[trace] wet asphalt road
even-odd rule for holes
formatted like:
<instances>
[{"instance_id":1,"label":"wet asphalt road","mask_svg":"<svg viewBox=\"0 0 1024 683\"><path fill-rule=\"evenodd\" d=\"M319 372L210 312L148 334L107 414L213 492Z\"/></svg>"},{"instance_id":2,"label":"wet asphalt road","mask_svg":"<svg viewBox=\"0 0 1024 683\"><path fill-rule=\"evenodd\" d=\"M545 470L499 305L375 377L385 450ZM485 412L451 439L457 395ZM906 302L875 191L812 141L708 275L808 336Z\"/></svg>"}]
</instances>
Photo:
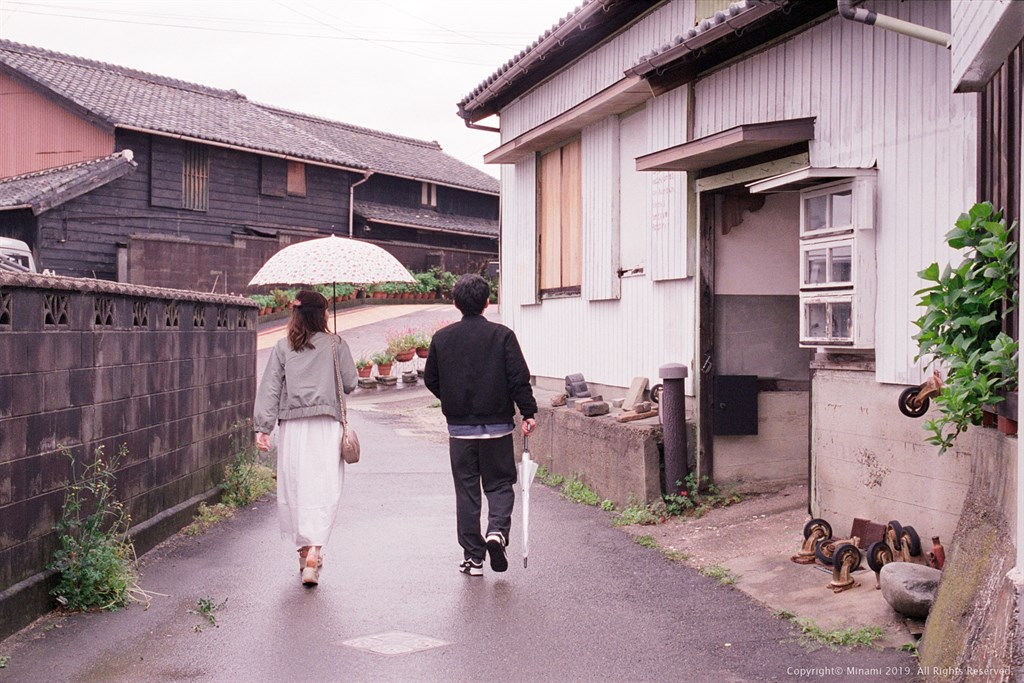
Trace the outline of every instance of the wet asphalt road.
<instances>
[{"instance_id":1,"label":"wet asphalt road","mask_svg":"<svg viewBox=\"0 0 1024 683\"><path fill-rule=\"evenodd\" d=\"M137 604L121 612L46 618L0 645L0 654L12 657L0 681L716 681L913 681L916 666L909 654L892 651L807 649L793 627L740 593L632 541L632 537L610 526L608 513L569 502L547 487L533 485L529 570L521 567L517 507L511 541L509 572L472 579L455 571L462 552L455 541L454 498L444 440L406 417L353 407L351 418L363 442L363 462L348 469L340 524L327 550L321 585L313 590L301 588L294 549L278 536L273 499L265 500L197 538L178 537L143 557L142 587L157 594L148 610ZM353 648L347 641L392 632L425 636L443 644L424 650L390 656ZM216 628L192 611L204 597L224 607L215 612Z\"/></svg>"}]
</instances>

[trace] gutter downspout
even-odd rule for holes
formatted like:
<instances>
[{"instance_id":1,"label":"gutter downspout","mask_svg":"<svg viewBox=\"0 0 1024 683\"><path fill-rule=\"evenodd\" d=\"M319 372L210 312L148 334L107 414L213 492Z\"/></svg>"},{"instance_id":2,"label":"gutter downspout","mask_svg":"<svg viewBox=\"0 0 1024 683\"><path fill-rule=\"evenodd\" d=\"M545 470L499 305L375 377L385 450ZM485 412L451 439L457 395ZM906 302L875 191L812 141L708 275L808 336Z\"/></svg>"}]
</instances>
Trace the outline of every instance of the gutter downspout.
<instances>
[{"instance_id":1,"label":"gutter downspout","mask_svg":"<svg viewBox=\"0 0 1024 683\"><path fill-rule=\"evenodd\" d=\"M367 181L375 172L370 171L365 171L363 179L350 185L349 202L348 233L349 238L353 238L354 212L354 193L355 187Z\"/></svg>"},{"instance_id":2,"label":"gutter downspout","mask_svg":"<svg viewBox=\"0 0 1024 683\"><path fill-rule=\"evenodd\" d=\"M480 130L490 132L500 133L501 131L499 127L495 127L478 124L472 122L468 119L465 119L464 122L466 127L470 129L476 130Z\"/></svg>"},{"instance_id":3,"label":"gutter downspout","mask_svg":"<svg viewBox=\"0 0 1024 683\"><path fill-rule=\"evenodd\" d=\"M853 6L861 0L837 0L837 5L840 16L845 19L891 31L938 45L950 49L952 42L952 38L950 34L885 15L879 14L874 11Z\"/></svg>"}]
</instances>

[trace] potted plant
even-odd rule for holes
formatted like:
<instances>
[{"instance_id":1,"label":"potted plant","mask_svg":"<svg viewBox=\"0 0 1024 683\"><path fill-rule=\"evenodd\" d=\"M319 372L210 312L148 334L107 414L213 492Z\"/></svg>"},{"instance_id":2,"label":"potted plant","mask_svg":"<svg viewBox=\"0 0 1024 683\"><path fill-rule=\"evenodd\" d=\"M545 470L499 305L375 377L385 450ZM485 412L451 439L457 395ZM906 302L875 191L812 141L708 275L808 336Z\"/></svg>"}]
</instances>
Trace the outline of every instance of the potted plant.
<instances>
[{"instance_id":1,"label":"potted plant","mask_svg":"<svg viewBox=\"0 0 1024 683\"><path fill-rule=\"evenodd\" d=\"M395 360L402 362L406 362L412 359L415 354L416 344L416 332L411 329L401 331L391 330L386 335L387 346L386 351L394 356Z\"/></svg>"},{"instance_id":2,"label":"potted plant","mask_svg":"<svg viewBox=\"0 0 1024 683\"><path fill-rule=\"evenodd\" d=\"M392 366L396 358L392 354L385 351L373 355L372 360L377 367L379 376L389 376L391 373Z\"/></svg>"},{"instance_id":3,"label":"potted plant","mask_svg":"<svg viewBox=\"0 0 1024 683\"><path fill-rule=\"evenodd\" d=\"M364 357L360 357L355 363L357 371L359 377L364 378L368 378L371 376L372 370L374 364L373 361Z\"/></svg>"},{"instance_id":4,"label":"potted plant","mask_svg":"<svg viewBox=\"0 0 1024 683\"><path fill-rule=\"evenodd\" d=\"M415 336L415 340L416 346L415 351L417 356L421 358L427 358L430 343L432 338L430 334L424 331L418 331Z\"/></svg>"}]
</instances>

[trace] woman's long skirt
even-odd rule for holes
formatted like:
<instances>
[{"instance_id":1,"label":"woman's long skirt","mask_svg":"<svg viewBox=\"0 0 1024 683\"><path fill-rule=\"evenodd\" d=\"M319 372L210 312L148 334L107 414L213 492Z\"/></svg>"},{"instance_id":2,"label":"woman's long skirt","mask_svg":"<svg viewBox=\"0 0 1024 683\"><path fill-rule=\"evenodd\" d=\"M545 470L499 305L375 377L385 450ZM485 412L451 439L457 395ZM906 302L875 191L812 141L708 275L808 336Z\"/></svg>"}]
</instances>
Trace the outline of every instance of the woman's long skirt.
<instances>
[{"instance_id":1,"label":"woman's long skirt","mask_svg":"<svg viewBox=\"0 0 1024 683\"><path fill-rule=\"evenodd\" d=\"M322 546L327 544L337 516L344 479L344 464L339 455L341 424L328 415L280 421L278 428L278 462L277 495L279 524L282 538L292 541L296 546Z\"/></svg>"}]
</instances>

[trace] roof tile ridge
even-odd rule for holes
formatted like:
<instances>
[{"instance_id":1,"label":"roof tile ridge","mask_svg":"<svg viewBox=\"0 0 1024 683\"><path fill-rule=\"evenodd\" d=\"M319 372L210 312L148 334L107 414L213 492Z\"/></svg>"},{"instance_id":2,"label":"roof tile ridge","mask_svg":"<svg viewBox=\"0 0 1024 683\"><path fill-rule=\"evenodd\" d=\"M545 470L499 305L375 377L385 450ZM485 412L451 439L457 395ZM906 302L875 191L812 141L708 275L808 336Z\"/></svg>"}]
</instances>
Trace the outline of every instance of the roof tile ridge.
<instances>
[{"instance_id":1,"label":"roof tile ridge","mask_svg":"<svg viewBox=\"0 0 1024 683\"><path fill-rule=\"evenodd\" d=\"M0 178L0 183L5 183L23 180L55 173L70 170L120 158L124 158L129 163L133 163L132 159L130 155L125 155L123 150L105 156L55 167L48 168L12 176Z\"/></svg>"},{"instance_id":2,"label":"roof tile ridge","mask_svg":"<svg viewBox=\"0 0 1024 683\"><path fill-rule=\"evenodd\" d=\"M246 96L233 89L227 90L174 78L119 65L60 52L7 40L0 39L0 51L4 50L28 55L34 57L67 63L82 67L103 71L126 77L184 90L231 99L247 100Z\"/></svg>"},{"instance_id":3,"label":"roof tile ridge","mask_svg":"<svg viewBox=\"0 0 1024 683\"><path fill-rule=\"evenodd\" d=\"M443 151L438 141L429 141L396 134L340 121L320 116L292 110L279 106L253 102L258 106L274 113L292 116L364 133L383 138L392 139L397 141L406 142Z\"/></svg>"}]
</instances>

